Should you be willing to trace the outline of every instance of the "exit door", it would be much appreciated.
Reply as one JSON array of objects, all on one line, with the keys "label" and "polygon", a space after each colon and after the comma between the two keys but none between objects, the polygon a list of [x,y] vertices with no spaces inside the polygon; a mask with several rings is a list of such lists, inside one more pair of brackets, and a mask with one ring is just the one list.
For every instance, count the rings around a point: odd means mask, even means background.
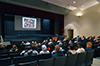
[{"label": "exit door", "polygon": [[73,31],[75,30],[71,29],[68,29],[68,34],[69,38],[73,38]]}]

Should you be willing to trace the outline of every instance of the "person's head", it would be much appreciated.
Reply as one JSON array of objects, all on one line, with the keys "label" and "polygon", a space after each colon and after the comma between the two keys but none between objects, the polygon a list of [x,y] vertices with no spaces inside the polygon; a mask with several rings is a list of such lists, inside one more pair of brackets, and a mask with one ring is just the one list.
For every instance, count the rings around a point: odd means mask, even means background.
[{"label": "person's head", "polygon": [[24,43],[24,41],[21,42]]},{"label": "person's head", "polygon": [[16,48],[17,50],[17,46],[15,45],[13,45],[12,48]]},{"label": "person's head", "polygon": [[99,42],[98,38],[96,41],[97,42]]},{"label": "person's head", "polygon": [[43,51],[47,50],[47,49],[46,45],[42,45],[42,49]]},{"label": "person's head", "polygon": [[81,48],[82,47],[82,43],[80,42],[78,42],[77,45],[78,48]]},{"label": "person's head", "polygon": [[72,43],[72,40],[69,40],[69,44]]},{"label": "person's head", "polygon": [[33,42],[32,47],[37,47],[37,45],[38,44],[34,43]]},{"label": "person's head", "polygon": [[67,36],[64,36],[65,39],[67,39]]},{"label": "person's head", "polygon": [[86,47],[92,47],[92,43],[91,42],[87,42]]},{"label": "person's head", "polygon": [[5,47],[6,46],[2,45],[1,44],[0,49],[5,49]]},{"label": "person's head", "polygon": [[55,51],[58,52],[59,52],[60,48],[60,46],[58,45],[55,46]]},{"label": "person's head", "polygon": [[73,45],[72,43],[68,46],[69,50],[74,50],[75,48],[74,44]]},{"label": "person's head", "polygon": [[58,36],[58,34],[55,35]]},{"label": "person's head", "polygon": [[48,40],[51,42],[52,42],[52,39]]}]

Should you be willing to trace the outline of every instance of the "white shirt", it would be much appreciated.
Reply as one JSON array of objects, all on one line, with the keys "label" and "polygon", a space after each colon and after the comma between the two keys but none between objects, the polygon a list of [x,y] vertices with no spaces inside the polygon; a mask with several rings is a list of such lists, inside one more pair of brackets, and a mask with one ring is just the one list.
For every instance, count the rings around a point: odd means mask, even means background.
[{"label": "white shirt", "polygon": [[78,48],[76,51],[76,53],[80,53],[85,52],[85,49],[83,48]]}]

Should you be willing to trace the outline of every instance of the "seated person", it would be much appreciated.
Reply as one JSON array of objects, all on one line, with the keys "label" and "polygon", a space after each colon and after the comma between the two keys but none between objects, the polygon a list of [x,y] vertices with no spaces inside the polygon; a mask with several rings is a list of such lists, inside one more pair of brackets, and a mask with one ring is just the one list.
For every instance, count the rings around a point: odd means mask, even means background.
[{"label": "seated person", "polygon": [[26,41],[25,45],[30,45],[30,42],[28,41]]},{"label": "seated person", "polygon": [[46,54],[50,53],[47,49],[46,45],[42,45],[42,51],[39,52],[39,54]]},{"label": "seated person", "polygon": [[68,40],[67,39],[67,36],[65,36],[63,40],[64,41]]},{"label": "seated person", "polygon": [[86,45],[85,51],[91,51],[92,49],[92,43],[91,42],[87,42]]},{"label": "seated person", "polygon": [[24,41],[22,41],[20,45],[25,45]]},{"label": "seated person", "polygon": [[81,42],[78,42],[77,47],[78,45],[78,50],[77,48],[76,53],[80,53],[85,52],[85,50],[82,46]]},{"label": "seated person", "polygon": [[74,44],[71,43],[68,47],[69,49],[66,53],[65,55],[69,55],[67,56],[71,55],[76,54],[75,48]]},{"label": "seated person", "polygon": [[14,45],[13,45],[11,50],[10,48],[10,52],[17,52],[18,50],[16,45]]},{"label": "seated person", "polygon": [[37,50],[37,46],[39,46],[34,42],[32,45],[32,49],[35,50]]},{"label": "seated person", "polygon": [[54,45],[51,41],[50,43],[49,41],[47,51],[48,49],[51,53],[54,49]]},{"label": "seated person", "polygon": [[29,56],[38,55],[38,52],[36,50],[32,50],[31,46],[26,46],[26,49],[21,52],[20,55]]},{"label": "seated person", "polygon": [[6,47],[3,45],[1,45],[0,48],[0,54],[7,53],[8,53],[8,50],[4,48]]},{"label": "seated person", "polygon": [[60,52],[60,47],[61,46],[57,45],[55,47],[55,53],[51,55],[53,56],[51,57],[55,57],[64,56],[64,54],[61,50]]}]

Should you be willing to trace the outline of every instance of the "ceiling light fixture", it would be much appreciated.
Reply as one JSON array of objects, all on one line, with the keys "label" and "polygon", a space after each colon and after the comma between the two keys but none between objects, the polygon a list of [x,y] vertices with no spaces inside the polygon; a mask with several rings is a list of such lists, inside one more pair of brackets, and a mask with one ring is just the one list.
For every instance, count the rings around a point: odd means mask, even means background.
[{"label": "ceiling light fixture", "polygon": [[78,13],[76,14],[78,17],[82,16],[82,13]]},{"label": "ceiling light fixture", "polygon": [[75,3],[76,3],[76,1],[72,2]]},{"label": "ceiling light fixture", "polygon": [[81,6],[84,7],[84,5]]}]

